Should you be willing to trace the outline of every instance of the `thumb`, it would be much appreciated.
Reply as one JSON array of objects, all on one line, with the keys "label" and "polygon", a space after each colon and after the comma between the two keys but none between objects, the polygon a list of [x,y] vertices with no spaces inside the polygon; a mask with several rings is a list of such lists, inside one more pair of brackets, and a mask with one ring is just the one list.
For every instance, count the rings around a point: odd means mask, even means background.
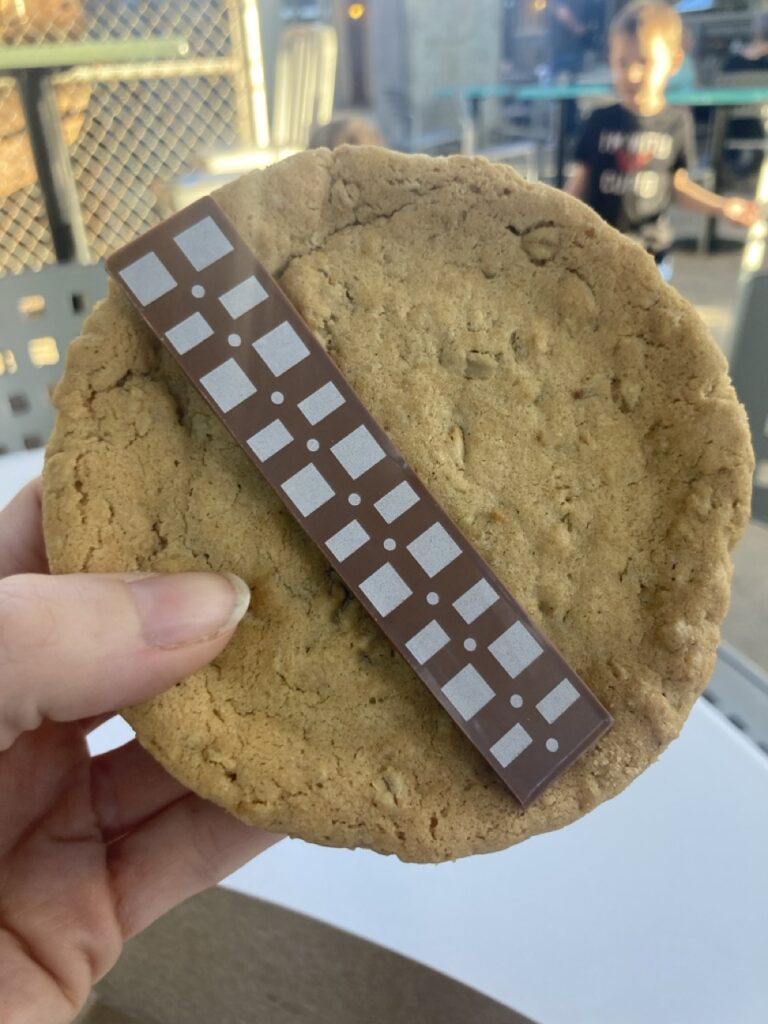
[{"label": "thumb", "polygon": [[250,592],[244,581],[230,574],[189,572],[176,574],[112,575],[85,574],[62,576],[22,575],[0,579],[0,750],[7,749],[21,732],[36,728],[44,718],[63,721],[95,716],[150,697],[204,665],[220,652],[249,606]]}]

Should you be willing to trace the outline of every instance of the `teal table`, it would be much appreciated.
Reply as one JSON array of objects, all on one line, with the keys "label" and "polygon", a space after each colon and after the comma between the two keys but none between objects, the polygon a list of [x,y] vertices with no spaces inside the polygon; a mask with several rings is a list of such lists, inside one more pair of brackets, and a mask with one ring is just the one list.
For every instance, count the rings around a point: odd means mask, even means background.
[{"label": "teal table", "polygon": [[[515,84],[477,85],[449,92],[467,105],[470,116],[467,127],[473,137],[469,140],[463,140],[462,151],[471,152],[478,134],[482,101],[492,98],[510,98],[522,101],[552,101],[558,104],[557,129],[556,174],[555,184],[561,188],[565,181],[565,123],[564,110],[567,102],[592,97],[611,97],[613,88],[609,82],[601,83],[582,83],[557,85]],[[762,87],[674,88],[667,92],[668,102],[673,105],[714,107],[716,112],[713,134],[713,152],[716,158],[722,151],[730,110],[735,107],[768,105],[768,86]]]},{"label": "teal table", "polygon": [[188,52],[188,43],[182,38],[151,38],[125,41],[116,41],[0,46],[0,73],[13,73],[18,83],[34,160],[49,222],[55,254],[59,262],[91,262],[69,151],[65,142],[51,78],[55,72],[86,65],[126,63],[133,64],[182,57]]}]

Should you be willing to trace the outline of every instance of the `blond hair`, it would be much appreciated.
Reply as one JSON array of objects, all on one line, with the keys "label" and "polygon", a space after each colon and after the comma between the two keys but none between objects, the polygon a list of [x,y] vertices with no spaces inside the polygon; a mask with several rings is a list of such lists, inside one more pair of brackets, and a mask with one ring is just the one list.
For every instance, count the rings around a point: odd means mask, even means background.
[{"label": "blond hair", "polygon": [[311,135],[308,149],[323,148],[333,149],[342,145],[363,145],[384,146],[384,141],[377,127],[367,118],[354,116],[338,119],[316,128]]},{"label": "blond hair", "polygon": [[683,46],[683,24],[679,13],[673,8],[664,3],[654,2],[650,0],[634,0],[616,14],[610,25],[609,36],[624,35],[634,39],[641,39],[650,36],[661,36],[672,52],[678,52]]}]

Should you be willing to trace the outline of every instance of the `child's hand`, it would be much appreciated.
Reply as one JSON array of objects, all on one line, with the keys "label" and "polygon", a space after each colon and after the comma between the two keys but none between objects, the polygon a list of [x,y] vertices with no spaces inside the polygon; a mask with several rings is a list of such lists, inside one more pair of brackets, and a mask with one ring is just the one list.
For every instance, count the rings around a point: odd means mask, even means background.
[{"label": "child's hand", "polygon": [[738,197],[728,197],[723,200],[722,213],[723,217],[733,223],[746,227],[750,227],[761,219],[761,206],[753,200],[749,200]]}]

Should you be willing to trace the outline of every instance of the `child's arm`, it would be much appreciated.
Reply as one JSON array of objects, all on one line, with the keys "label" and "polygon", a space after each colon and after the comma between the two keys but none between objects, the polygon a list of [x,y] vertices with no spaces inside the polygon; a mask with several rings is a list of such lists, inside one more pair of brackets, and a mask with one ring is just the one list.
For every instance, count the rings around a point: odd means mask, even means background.
[{"label": "child's arm", "polygon": [[590,169],[588,165],[580,162],[576,164],[565,186],[564,191],[569,194],[584,201],[588,193],[590,173]]},{"label": "child's arm", "polygon": [[723,197],[693,182],[685,169],[677,169],[673,179],[673,198],[684,207],[708,216],[720,216],[732,222],[750,228],[761,216],[760,206],[755,202],[737,197]]},{"label": "child's arm", "polygon": [[554,18],[564,24],[576,35],[581,36],[586,34],[587,28],[575,14],[571,8],[565,3],[557,3],[554,7]]}]

